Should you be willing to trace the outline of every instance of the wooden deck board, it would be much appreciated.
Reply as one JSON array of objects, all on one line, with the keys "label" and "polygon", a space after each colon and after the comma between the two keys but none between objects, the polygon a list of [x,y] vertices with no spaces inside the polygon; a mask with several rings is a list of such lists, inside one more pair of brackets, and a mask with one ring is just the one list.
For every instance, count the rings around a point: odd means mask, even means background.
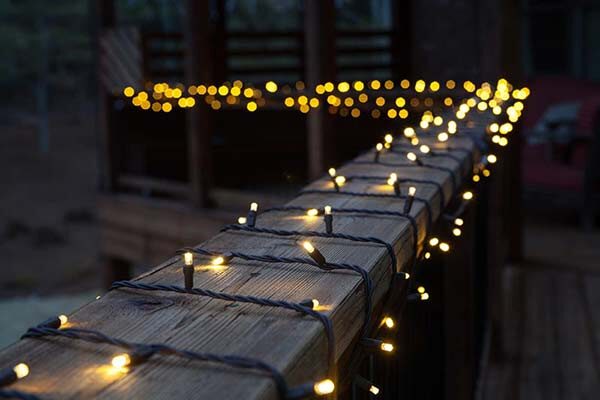
[{"label": "wooden deck board", "polygon": [[[117,290],[69,315],[74,326],[93,328],[117,337],[139,342],[164,342],[183,349],[256,357],[272,364],[284,372],[291,385],[324,377],[326,369],[326,345],[321,323],[288,311],[247,304],[243,305],[179,294]],[[275,393],[271,380],[260,375],[220,368],[207,363],[194,363],[158,356],[123,376],[111,374],[106,365],[118,349],[53,338],[48,340],[24,340],[0,352],[0,366],[23,359],[30,364],[32,375],[12,386],[17,389],[63,399],[92,398],[186,398],[193,397],[230,399],[273,398]],[[341,272],[326,273],[304,265],[266,264],[235,261],[227,268],[218,271],[197,265],[196,286],[226,292],[297,301],[317,297],[334,323],[336,340],[335,356],[338,360],[357,336],[363,319],[364,301],[361,279],[353,273]],[[355,263],[368,270],[374,282],[374,301],[379,304],[389,286],[389,257],[381,246],[330,239],[315,239],[314,243],[330,261]],[[335,215],[335,228],[338,232],[374,236],[393,243],[402,268],[406,268],[413,251],[410,224],[397,218]],[[220,234],[204,243],[205,249],[300,257],[303,252],[293,240],[234,232]],[[347,207],[401,210],[402,202],[389,198],[362,198],[337,195],[309,194],[293,200],[289,205]],[[452,187],[447,173],[419,168],[394,168],[350,165],[339,169],[340,174],[382,175],[393,171],[404,177],[435,179],[444,186],[447,200]],[[272,212],[260,215],[258,225],[286,229],[322,229],[320,218]],[[182,284],[180,259],[174,259],[137,279],[147,283]],[[350,182],[343,190],[384,193],[392,193],[391,188],[368,182]],[[419,196],[430,199],[435,220],[440,212],[434,188],[429,185],[417,185]],[[420,227],[420,239],[424,239],[425,212],[422,204],[415,202],[414,212]],[[332,190],[328,179],[321,179],[308,187]],[[458,170],[457,162],[440,158],[437,163]],[[400,162],[405,160],[401,155],[387,155],[386,160]],[[458,139],[452,143],[462,147],[471,146],[470,141]],[[463,152],[456,155],[467,157]]]},{"label": "wooden deck board", "polygon": [[559,228],[546,224],[529,224],[526,233],[526,261],[520,265],[511,266],[505,270],[505,275],[510,282],[506,287],[505,325],[508,332],[504,335],[506,355],[504,362],[489,366],[485,372],[480,399],[488,400],[507,399],[596,399],[600,390],[599,354],[600,338],[600,279],[597,261],[600,249],[597,245],[598,234],[587,235],[573,228]]}]

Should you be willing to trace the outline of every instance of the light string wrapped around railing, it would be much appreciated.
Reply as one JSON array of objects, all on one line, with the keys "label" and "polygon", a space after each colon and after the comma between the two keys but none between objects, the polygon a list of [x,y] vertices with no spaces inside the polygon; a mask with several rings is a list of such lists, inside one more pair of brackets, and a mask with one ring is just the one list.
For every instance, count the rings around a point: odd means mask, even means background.
[{"label": "light string wrapped around railing", "polygon": [[369,323],[371,319],[372,307],[372,282],[366,270],[359,266],[346,263],[335,263],[327,261],[321,253],[309,243],[305,242],[301,245],[306,251],[310,258],[298,257],[288,257],[268,255],[257,255],[238,252],[230,252],[226,253],[203,249],[198,247],[186,247],[177,252],[184,254],[188,252],[215,258],[224,258],[228,262],[236,258],[247,261],[256,261],[269,263],[304,264],[314,266],[324,271],[346,270],[355,272],[359,274],[363,281],[365,293],[365,318],[362,331],[362,337],[366,336]]},{"label": "light string wrapped around railing", "polygon": [[[443,189],[440,183],[436,181],[432,180],[411,178],[399,178],[396,173],[396,181],[400,184],[406,183],[411,184],[419,184],[430,185],[435,186],[440,197],[440,209],[443,209],[445,206],[445,197]],[[386,181],[386,179],[390,179],[390,177],[381,176],[373,175],[347,175],[346,178],[348,182],[364,180],[362,181]]]},{"label": "light string wrapped around railing", "polygon": [[[331,238],[340,239],[363,243],[372,243],[384,246],[390,256],[392,273],[395,275],[398,265],[395,253],[392,245],[389,243],[375,237],[369,237],[357,236],[340,233],[331,233],[315,231],[281,230],[283,229],[263,228],[252,227],[236,224],[230,224],[221,229],[221,232],[234,231],[241,231],[257,233],[271,234],[271,235],[288,237],[293,236]],[[326,214],[323,216],[325,217],[329,216],[329,219],[332,220],[332,213]]]},{"label": "light string wrapped around railing", "polygon": [[[388,198],[395,199],[399,199],[407,201],[410,196],[408,195],[402,195],[398,196],[390,194],[378,193],[369,193],[346,191],[332,191],[320,189],[305,189],[300,192],[299,195],[318,194],[333,194],[354,197]],[[433,212],[430,204],[426,199],[418,198],[413,198],[424,205],[427,211],[427,222],[426,231],[429,230],[433,223]]]},{"label": "light string wrapped around railing", "polygon": [[13,389],[7,389],[6,387],[28,376],[30,372],[29,366],[22,362],[10,367],[0,369],[0,398],[28,400],[41,400],[36,395]]},{"label": "light string wrapped around railing", "polygon": [[[142,363],[154,356],[159,354],[179,357],[197,361],[205,361],[222,364],[232,367],[244,369],[253,369],[267,373],[274,381],[277,390],[281,399],[287,399],[307,396],[314,393],[313,389],[309,392],[307,388],[313,387],[319,383],[304,385],[294,388],[289,388],[283,376],[277,369],[266,363],[257,359],[235,355],[222,355],[183,350],[164,344],[145,344],[132,342],[109,336],[98,331],[79,328],[61,328],[60,322],[56,323],[56,319],[51,319],[35,327],[30,328],[22,337],[36,339],[47,337],[60,337],[94,343],[107,344],[125,349],[129,353],[117,354],[111,361],[112,366],[117,369],[130,368]],[[118,287],[131,287],[123,285]],[[304,311],[309,311],[299,307]]]},{"label": "light string wrapped around railing", "polygon": [[[403,212],[369,209],[336,207],[335,213],[351,213],[397,217],[409,221],[412,229],[414,250],[413,272],[417,262],[431,257],[430,250],[439,249],[443,254],[451,250],[446,235],[461,236],[465,221],[461,217],[474,194],[470,189],[458,194],[458,179],[453,169],[423,161],[420,156],[431,161],[444,158],[454,159],[462,167],[461,159],[451,152],[458,151],[470,154],[472,149],[451,146],[447,144],[453,136],[468,138],[483,157],[470,168],[474,183],[490,175],[490,168],[499,158],[488,149],[493,145],[506,146],[508,142],[507,136],[520,116],[524,105],[520,102],[501,104],[510,100],[509,84],[500,80],[492,99],[490,86],[484,84],[478,90],[473,83],[464,89],[476,96],[465,100],[455,109],[457,122],[461,123],[460,131],[456,121],[425,111],[419,125],[419,134],[411,127],[405,129],[401,138],[408,139],[408,144],[395,141],[392,134],[386,134],[383,143],[376,144],[372,161],[356,160],[353,164],[368,164],[386,167],[421,167],[442,170],[450,174],[457,207],[453,212],[441,214],[448,224],[438,232],[444,239],[430,235],[433,216],[428,200],[416,197],[417,187],[409,187],[407,195],[403,195],[401,183],[411,182],[435,185],[440,195],[441,210],[445,209],[445,199],[442,186],[434,181],[403,179],[395,172],[388,177],[342,176],[333,168],[328,171],[335,191],[306,189],[299,194],[335,194],[353,196],[404,199]],[[124,288],[153,291],[166,291],[286,308],[310,315],[323,321],[328,339],[328,361],[331,377],[335,379],[333,347],[333,326],[328,317],[316,311],[320,303],[315,298],[293,303],[249,296],[233,295],[194,287],[194,254],[213,257],[211,265],[229,264],[234,258],[271,263],[300,263],[315,266],[324,271],[347,270],[360,274],[365,288],[365,319],[361,333],[361,344],[368,349],[387,352],[394,351],[394,344],[367,336],[371,320],[373,286],[367,270],[354,264],[329,262],[320,250],[307,240],[301,244],[310,258],[253,255],[236,252],[224,253],[189,247],[183,254],[184,287],[125,281],[116,282],[111,289]],[[262,361],[243,357],[191,352],[176,349],[164,344],[136,344],[109,337],[97,331],[63,327],[67,317],[61,316],[30,329],[24,337],[58,336],[117,345],[130,344],[129,353],[116,356],[113,360],[113,365],[122,367],[143,362],[155,354],[176,355],[196,360],[219,362],[244,369],[258,369],[272,376],[281,398],[292,398],[333,393],[335,389],[335,380],[329,379],[288,389],[282,374]],[[247,215],[238,219],[239,225],[229,225],[223,229],[287,236],[310,236],[339,239],[383,245],[390,256],[392,271],[398,272],[399,265],[392,244],[370,236],[357,236],[333,232],[333,209],[329,206],[307,209],[303,207],[276,207],[262,211],[302,211],[314,216],[323,215],[326,232],[288,230],[256,227],[258,204],[253,202]],[[23,364],[19,364],[13,368],[0,371],[0,398],[12,397],[30,400],[38,400],[37,396],[3,387],[25,376]],[[373,178],[388,181],[395,194],[362,193],[340,190],[348,181]],[[423,250],[419,254],[418,227],[414,217],[410,215],[414,200],[425,202],[428,223],[425,228],[425,242]],[[247,109],[252,112],[265,103],[261,91],[237,86],[235,92],[248,98]],[[422,285],[406,296],[406,301],[423,301],[429,299],[429,294]],[[358,374],[354,379],[355,384],[375,395],[380,389]],[[490,110],[497,116],[492,123],[484,118],[466,121],[466,117],[473,109],[480,114]],[[381,160],[385,153],[406,155],[411,163],[401,164]],[[384,316],[378,328],[393,330],[395,323],[388,309],[384,309]],[[212,87],[207,89],[209,96],[233,94],[232,88]],[[525,88],[512,91],[512,98],[522,100],[530,94]],[[277,91],[277,85],[273,81],[264,87],[269,94]],[[306,99],[311,108],[318,108],[319,98]],[[478,132],[485,126],[487,137],[481,138]],[[378,97],[375,102],[383,104],[388,100]],[[187,97],[184,102],[186,107],[192,107]],[[504,115],[502,106],[506,107],[506,120],[501,120]],[[436,139],[435,147],[428,139]],[[425,84],[419,81],[419,88]],[[407,279],[410,273],[404,272]],[[446,120],[447,128],[442,126]],[[166,111],[164,102],[162,111]]]},{"label": "light string wrapped around railing", "polygon": [[[340,214],[344,213],[349,214],[356,214],[380,216],[385,216],[398,217],[409,222],[411,226],[413,249],[413,254],[418,254],[418,226],[415,218],[410,215],[401,212],[395,211],[382,210],[358,208],[336,208],[336,213]],[[319,209],[313,207],[307,209],[303,207],[293,206],[281,206],[277,207],[274,207],[264,210],[263,213],[274,212],[280,212],[297,211],[302,213],[314,211],[315,216],[320,213]],[[411,273],[403,272],[398,272],[405,275],[405,279],[409,279]]]}]

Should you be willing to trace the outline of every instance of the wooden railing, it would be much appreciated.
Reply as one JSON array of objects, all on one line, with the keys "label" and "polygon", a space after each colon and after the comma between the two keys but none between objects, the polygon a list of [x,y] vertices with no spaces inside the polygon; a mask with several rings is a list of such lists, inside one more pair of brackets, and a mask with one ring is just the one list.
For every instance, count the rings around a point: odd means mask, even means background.
[{"label": "wooden railing", "polygon": [[[331,318],[335,340],[334,355],[338,397],[350,397],[355,376],[358,372],[382,388],[382,398],[464,398],[472,396],[486,317],[485,307],[486,263],[477,264],[480,243],[488,243],[488,226],[480,223],[490,212],[482,202],[477,209],[467,206],[464,214],[463,237],[452,239],[447,219],[441,216],[454,210],[465,184],[469,185],[472,165],[481,156],[470,138],[459,134],[451,139],[454,158],[429,156],[426,163],[450,170],[459,178],[455,186],[448,171],[410,166],[388,167],[378,164],[359,162],[374,160],[372,151],[337,169],[344,176],[385,176],[394,171],[403,179],[426,179],[439,183],[445,200],[442,208],[441,194],[435,185],[416,183],[418,198],[410,212],[416,222],[418,243],[414,244],[412,223],[405,217],[370,214],[360,209],[401,212],[405,200],[393,196],[393,189],[384,182],[352,179],[336,194],[328,177],[317,180],[305,189],[320,191],[302,194],[286,205],[303,209],[332,205],[335,232],[364,237],[375,237],[390,244],[398,261],[397,270],[410,273],[411,279],[392,279],[390,257],[384,246],[330,238],[310,239],[329,262],[354,264],[367,271],[373,285],[373,316],[368,325],[369,337],[389,339],[396,346],[393,353],[368,352],[359,344],[366,303],[364,280],[354,272],[324,271],[309,265],[242,261],[235,259],[227,266],[211,267],[208,258],[196,257],[195,288],[298,302],[311,297],[320,301],[319,311]],[[164,342],[182,349],[223,354],[235,354],[258,358],[275,366],[292,386],[327,376],[327,342],[322,323],[288,310],[234,303],[183,294],[120,289],[109,292],[69,316],[69,327],[85,327],[133,342]],[[30,365],[31,375],[11,387],[50,398],[73,399],[105,397],[124,398],[275,398],[277,393],[272,380],[265,376],[202,362],[183,362],[158,355],[126,372],[115,372],[107,365],[118,349],[105,345],[91,345],[65,339],[23,339],[0,353],[0,366],[25,361]],[[199,246],[226,254],[232,251],[262,256],[298,257],[306,256],[294,238],[246,232],[227,231],[218,235]],[[323,231],[322,217],[311,217],[299,210],[259,212],[257,227],[302,231]],[[182,260],[178,255],[134,280],[139,283],[183,285]],[[446,254],[427,244],[432,236],[446,237],[452,250]],[[431,296],[428,301],[412,303],[405,299],[423,285]],[[386,153],[381,161],[406,164],[405,154]],[[468,131],[482,135],[487,122],[480,117]],[[384,316],[395,317],[395,325],[390,329],[380,324]],[[350,196],[348,192],[384,194],[388,197]],[[413,261],[427,252],[432,255],[413,268]],[[348,213],[343,209],[359,209]]]},{"label": "wooden railing", "polygon": [[[214,44],[225,47],[225,59],[215,66],[225,71],[225,80],[241,79],[258,83],[273,79],[283,82],[291,82],[304,79],[305,70],[304,61],[304,35],[302,31],[233,31],[225,33],[223,44]],[[346,30],[337,32],[337,68],[341,78],[355,76],[390,77],[395,64],[392,55],[392,39],[395,32],[388,30]],[[178,33],[147,32],[142,35],[142,46],[144,78],[148,81],[157,81],[162,80],[183,81],[183,49],[182,35]]]}]

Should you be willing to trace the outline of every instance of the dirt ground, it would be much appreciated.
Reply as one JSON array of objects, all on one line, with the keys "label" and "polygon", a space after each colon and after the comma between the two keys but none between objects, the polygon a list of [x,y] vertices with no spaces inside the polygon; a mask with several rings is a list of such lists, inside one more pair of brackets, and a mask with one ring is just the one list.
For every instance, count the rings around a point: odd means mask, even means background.
[{"label": "dirt ground", "polygon": [[97,183],[97,150],[93,116],[80,113],[54,113],[49,120],[50,146],[48,154],[41,153],[38,145],[37,130],[33,121],[3,110],[0,116],[0,207],[0,257],[3,262],[0,271],[0,298],[19,296],[61,294],[79,292],[97,288],[100,284],[98,262],[98,240],[95,219],[95,199]]}]

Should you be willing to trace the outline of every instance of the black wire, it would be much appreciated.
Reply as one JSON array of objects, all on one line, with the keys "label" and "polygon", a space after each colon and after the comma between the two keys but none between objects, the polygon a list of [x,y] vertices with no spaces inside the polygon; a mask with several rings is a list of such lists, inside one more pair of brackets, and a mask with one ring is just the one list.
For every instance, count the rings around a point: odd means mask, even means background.
[{"label": "black wire", "polygon": [[[299,195],[310,194],[330,194],[343,195],[353,197],[365,197],[380,198],[401,199],[405,200],[409,197],[405,195],[401,195],[378,193],[368,193],[345,191],[326,190],[318,189],[308,189],[300,192]],[[426,231],[429,231],[433,223],[433,214],[431,206],[427,200],[416,196],[413,198],[417,201],[424,203],[425,207],[427,211],[427,224]]]},{"label": "black wire", "polygon": [[334,263],[327,261],[322,265],[310,258],[300,257],[287,257],[268,255],[256,255],[237,252],[228,252],[226,253],[207,250],[197,247],[186,247],[177,252],[182,253],[188,251],[207,256],[226,256],[231,259],[236,258],[248,261],[256,261],[268,263],[294,263],[311,265],[326,271],[343,270],[353,271],[361,275],[365,288],[365,319],[362,331],[362,336],[366,338],[369,323],[371,319],[372,307],[372,282],[366,270],[359,266],[346,263]]},{"label": "black wire", "polygon": [[[400,183],[407,183],[428,184],[432,185],[436,187],[440,195],[440,210],[445,209],[445,197],[443,189],[440,183],[436,181],[423,179],[403,178],[399,178],[396,180]],[[380,176],[354,175],[345,176],[347,181],[358,180],[373,180],[377,181],[382,180],[385,182],[390,177]]]},{"label": "black wire", "polygon": [[328,355],[329,369],[330,373],[334,373],[334,358],[335,344],[334,339],[333,326],[330,320],[327,316],[301,304],[252,296],[240,295],[214,291],[206,289],[196,288],[187,290],[183,287],[173,285],[151,284],[129,281],[115,281],[108,290],[123,288],[135,289],[149,291],[163,291],[194,295],[208,297],[227,301],[249,303],[264,306],[283,308],[299,312],[306,315],[313,317],[321,322],[325,329],[328,342]]},{"label": "black wire", "polygon": [[172,355],[192,360],[201,361],[206,361],[224,364],[233,367],[245,369],[256,369],[267,373],[273,378],[281,399],[287,399],[288,387],[284,377],[278,370],[266,363],[260,360],[252,358],[233,355],[219,355],[211,353],[204,353],[178,349],[174,347],[163,344],[143,344],[131,342],[109,336],[101,332],[93,330],[77,328],[72,328],[56,329],[41,325],[39,326],[30,328],[21,338],[41,338],[49,336],[55,336],[95,343],[100,343],[107,344],[126,349],[130,351],[143,353],[147,357],[157,354]]},{"label": "black wire", "polygon": [[[451,154],[447,148],[442,149],[436,148],[429,151],[431,152],[424,154],[420,154],[423,156],[437,158],[435,157],[442,158],[447,158],[457,162],[459,166],[462,166],[463,160],[453,154]],[[412,145],[400,143],[394,145],[389,151],[394,154],[406,154],[406,151],[395,151],[393,147],[400,147],[404,149],[416,150]]]},{"label": "black wire", "polygon": [[452,179],[453,192],[457,191],[458,183],[458,179],[455,173],[452,169],[446,167],[423,163],[419,164],[407,163],[395,163],[379,161],[377,162],[373,161],[361,160],[352,160],[347,164],[370,165],[379,165],[389,167],[406,167],[421,168],[432,169],[442,171],[448,173]]},{"label": "black wire", "polygon": [[331,233],[315,231],[282,230],[270,228],[266,228],[250,227],[246,225],[230,224],[222,228],[220,232],[225,232],[231,230],[270,234],[278,236],[294,236],[313,237],[332,238],[343,239],[357,242],[368,243],[373,243],[383,245],[386,249],[391,260],[391,268],[392,276],[394,276],[397,270],[397,259],[392,244],[375,237],[368,236],[370,237],[357,236],[340,233]]},{"label": "black wire", "polygon": [[[353,213],[370,215],[399,217],[403,219],[408,220],[411,225],[413,237],[413,252],[415,256],[414,259],[415,261],[418,251],[418,226],[415,218],[407,214],[401,212],[369,209],[353,208],[335,208],[334,213]],[[273,207],[263,210],[262,213],[273,212],[280,212],[295,211],[306,212],[306,208],[295,206],[282,206],[278,207]],[[414,268],[414,262],[413,264],[413,270]],[[427,236],[427,231],[425,236]]]}]

